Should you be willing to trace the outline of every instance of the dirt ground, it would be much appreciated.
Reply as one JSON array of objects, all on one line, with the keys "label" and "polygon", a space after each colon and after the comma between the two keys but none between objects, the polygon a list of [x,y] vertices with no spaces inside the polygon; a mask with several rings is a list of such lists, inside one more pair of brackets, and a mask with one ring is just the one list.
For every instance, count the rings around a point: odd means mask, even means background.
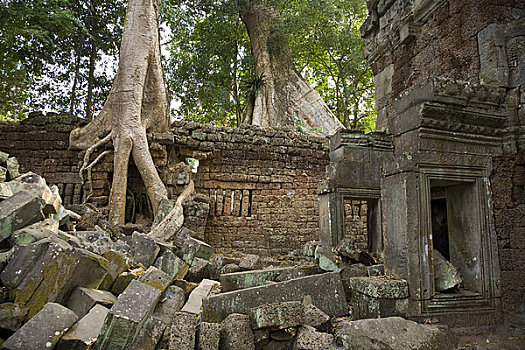
[{"label": "dirt ground", "polygon": [[463,335],[459,337],[460,343],[459,350],[525,350],[525,325],[520,326],[499,326],[489,331],[473,335]]}]

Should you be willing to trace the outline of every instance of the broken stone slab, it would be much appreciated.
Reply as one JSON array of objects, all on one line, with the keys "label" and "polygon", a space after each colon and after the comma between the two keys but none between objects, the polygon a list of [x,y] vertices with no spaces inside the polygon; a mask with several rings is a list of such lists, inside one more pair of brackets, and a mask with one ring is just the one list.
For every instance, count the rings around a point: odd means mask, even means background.
[{"label": "broken stone slab", "polygon": [[308,266],[298,267],[278,268],[239,272],[229,273],[220,275],[221,287],[224,292],[264,285],[268,281],[276,281],[280,282],[300,277],[317,273],[318,269],[313,264]]},{"label": "broken stone slab", "polygon": [[388,318],[370,319],[339,323],[336,327],[335,334],[337,344],[345,349],[368,349],[373,350],[396,349],[416,349],[443,350],[456,349],[458,344],[456,336],[444,326],[426,325],[421,324],[398,317],[390,317]]},{"label": "broken stone slab", "polygon": [[[10,187],[7,183],[1,182],[0,183],[0,201],[1,201],[10,197],[13,196],[13,193]],[[1,173],[1,169],[0,167],[0,171]]]},{"label": "broken stone slab", "polygon": [[221,326],[220,349],[227,350],[255,350],[254,336],[251,327],[250,317],[246,315],[237,313],[233,313],[229,315],[222,321]]},{"label": "broken stone slab", "polygon": [[39,312],[2,344],[2,349],[17,350],[27,349],[36,350],[43,350],[52,349],[63,334],[70,327],[76,322],[78,318],[75,313],[60,304],[52,303],[47,303]]},{"label": "broken stone slab", "polygon": [[354,263],[362,263],[368,266],[376,264],[376,261],[372,255],[366,251],[361,249],[354,243],[348,238],[344,238],[335,249],[338,254],[343,256],[347,258]]},{"label": "broken stone slab", "polygon": [[408,284],[405,280],[380,277],[353,277],[348,280],[353,291],[356,291],[375,298],[380,298],[397,299],[406,298],[409,296],[408,289]]},{"label": "broken stone slab", "polygon": [[385,268],[384,264],[375,264],[377,265],[372,265],[367,267],[367,273],[369,277],[380,276],[384,276],[385,274]]},{"label": "broken stone slab", "polygon": [[303,323],[304,311],[304,307],[302,303],[298,301],[293,301],[289,302],[277,303],[263,305],[250,309],[249,313],[252,323],[252,329],[269,328],[278,329],[282,329],[299,326]]},{"label": "broken stone slab", "polygon": [[24,228],[16,231],[11,235],[9,239],[11,246],[25,246],[42,239],[44,239],[55,235],[54,231],[48,229],[32,228]]},{"label": "broken stone slab", "polygon": [[223,266],[220,271],[220,274],[224,274],[233,273],[241,271],[240,267],[236,264],[234,263],[230,263]]},{"label": "broken stone slab", "polygon": [[113,249],[114,243],[108,233],[99,229],[100,230],[84,231],[76,231],[75,234],[80,240],[82,248],[97,254],[101,255]]},{"label": "broken stone slab", "polygon": [[0,241],[8,237],[15,231],[44,219],[42,211],[45,203],[41,198],[32,195],[26,192],[21,191],[0,202]]},{"label": "broken stone slab", "polygon": [[190,313],[182,312],[178,312],[175,316],[169,332],[169,338],[170,338],[168,350],[194,350],[195,346],[195,338],[197,325],[196,322],[196,315]]},{"label": "broken stone slab", "polygon": [[15,250],[15,247],[14,247],[7,251],[1,252],[0,253],[0,272],[3,271],[3,270],[14,254]]},{"label": "broken stone slab", "polygon": [[315,252],[315,258],[318,259],[319,266],[323,271],[340,272],[341,268],[337,264],[338,260],[336,256],[332,251],[327,249],[322,246],[317,246]]},{"label": "broken stone slab", "polygon": [[154,266],[159,269],[166,273],[172,280],[177,279],[183,279],[186,275],[189,270],[189,266],[181,259],[174,253],[170,250],[165,250],[157,260],[155,261]]},{"label": "broken stone slab", "polygon": [[189,265],[193,265],[194,258],[200,258],[208,261],[213,253],[213,248],[208,244],[191,236],[192,231],[186,228],[182,228],[175,238],[174,241],[174,245],[180,248],[179,254],[182,259]]},{"label": "broken stone slab", "polygon": [[158,289],[163,292],[167,289],[170,284],[171,284],[172,280],[166,273],[160,270],[153,266],[151,266],[137,279],[142,283],[146,284]]},{"label": "broken stone slab", "polygon": [[0,305],[0,328],[8,329],[12,331],[15,331],[20,328],[28,311],[28,308],[23,308],[16,304],[12,303],[4,303]]},{"label": "broken stone slab", "polygon": [[140,267],[133,269],[130,271],[125,271],[120,274],[116,279],[111,288],[111,292],[118,295],[122,293],[129,285],[133,280],[137,280],[145,271],[141,265]]},{"label": "broken stone slab", "polygon": [[213,323],[201,322],[198,326],[196,336],[196,350],[219,350],[220,338],[221,325],[217,323]]},{"label": "broken stone slab", "polygon": [[13,157],[9,157],[5,162],[9,179],[14,179],[20,176],[19,168],[19,164],[17,158]]},{"label": "broken stone slab", "polygon": [[334,336],[331,334],[317,331],[314,327],[308,326],[303,326],[298,329],[295,341],[293,346],[293,350],[310,350],[329,349],[333,348]]},{"label": "broken stone slab", "polygon": [[177,312],[181,310],[185,303],[186,297],[182,288],[172,285],[166,291],[164,298],[162,298],[155,309],[154,314],[161,318],[166,324],[171,324]]},{"label": "broken stone slab", "polygon": [[191,313],[197,315],[201,315],[202,309],[203,299],[207,298],[210,294],[214,288],[218,288],[220,285],[220,283],[212,280],[204,279],[198,286],[198,287],[193,290],[189,296],[188,300],[182,309],[183,312]]},{"label": "broken stone slab", "polygon": [[[0,166],[0,183],[2,183],[6,181],[7,179],[7,169],[4,167]],[[6,187],[7,189],[8,187],[10,191],[10,187],[6,184],[4,184]]]},{"label": "broken stone slab", "polygon": [[42,309],[45,303],[50,302],[64,303],[69,293],[77,287],[97,288],[107,273],[108,260],[85,250],[74,248],[66,242],[54,237],[50,237],[23,247],[18,247],[9,263],[0,275],[0,279],[9,290],[9,297],[16,303],[29,309],[28,318],[30,318]]},{"label": "broken stone slab", "polygon": [[163,335],[167,326],[161,319],[152,316],[147,319],[144,326],[136,339],[130,349],[131,350],[154,350],[159,349],[157,346]]},{"label": "broken stone slab", "polygon": [[303,325],[311,326],[317,328],[325,324],[330,320],[330,316],[325,313],[314,305],[310,304],[304,306],[304,310]]},{"label": "broken stone slab", "polygon": [[103,305],[97,304],[62,336],[58,342],[55,350],[87,350],[94,344],[104,323],[105,318],[109,312],[109,309]]},{"label": "broken stone slab", "polygon": [[211,265],[209,261],[199,258],[195,258],[193,264],[189,269],[187,273],[186,280],[197,283],[201,281],[206,278],[210,278],[210,267]]},{"label": "broken stone slab", "polygon": [[383,277],[356,277],[349,279],[349,285],[352,290],[351,304],[353,305],[352,313],[352,317],[356,319],[397,316],[405,316],[408,306],[408,284],[405,280],[391,279]]},{"label": "broken stone slab", "polygon": [[462,282],[462,280],[457,269],[453,264],[446,260],[440,252],[435,249],[433,251],[434,282],[435,286],[435,290],[439,292],[443,291],[459,286]]},{"label": "broken stone slab", "polygon": [[50,302],[64,303],[70,291],[77,287],[98,288],[107,272],[108,260],[82,249],[75,248],[58,238],[50,237],[23,247],[18,247],[9,263],[0,275],[1,280],[9,290],[9,296],[16,304],[29,308],[28,319],[42,309],[45,303]]},{"label": "broken stone slab", "polygon": [[251,308],[263,305],[277,302],[296,301],[302,301],[305,296],[310,296],[314,305],[330,316],[343,316],[348,314],[348,308],[342,283],[338,273],[325,273],[323,274],[303,277],[288,281],[223,293],[209,297],[203,301],[203,320],[207,322],[220,322],[226,318],[230,313],[247,313]]},{"label": "broken stone slab", "polygon": [[9,154],[5,152],[1,151],[0,152],[0,164],[5,163],[8,158],[9,158]]},{"label": "broken stone slab", "polygon": [[154,221],[152,227],[156,226],[165,219],[175,206],[175,202],[166,198],[163,198],[160,203],[156,213]]},{"label": "broken stone slab", "polygon": [[107,274],[98,289],[105,290],[109,290],[118,276],[122,273],[129,268],[129,266],[124,256],[116,251],[111,250],[106,252],[101,256],[108,260],[108,269],[107,267],[108,274]]},{"label": "broken stone slab", "polygon": [[256,270],[262,268],[262,262],[259,256],[254,254],[246,254],[241,260],[239,264],[239,267],[243,270]]},{"label": "broken stone slab", "polygon": [[110,307],[116,302],[116,298],[111,292],[94,289],[78,287],[73,292],[69,298],[67,303],[67,307],[74,312],[79,318],[83,318],[95,305],[101,305],[106,307]]},{"label": "broken stone slab", "polygon": [[143,327],[153,311],[161,295],[161,291],[155,288],[137,281],[133,280],[122,294],[120,294],[115,303],[106,317],[94,348],[98,350],[113,349],[124,349],[132,345],[138,338]]},{"label": "broken stone slab", "polygon": [[135,263],[145,265],[143,266],[147,268],[153,264],[160,250],[159,246],[146,234],[135,231],[132,235],[131,244],[131,254],[135,262]]}]

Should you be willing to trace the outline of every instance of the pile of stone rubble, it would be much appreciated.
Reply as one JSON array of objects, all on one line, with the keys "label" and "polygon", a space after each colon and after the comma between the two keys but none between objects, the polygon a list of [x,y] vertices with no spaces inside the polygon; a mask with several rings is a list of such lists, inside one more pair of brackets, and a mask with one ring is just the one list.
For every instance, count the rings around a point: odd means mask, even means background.
[{"label": "pile of stone rubble", "polygon": [[[399,317],[377,318],[349,321],[349,306],[366,299],[366,306],[355,307],[352,316],[379,317],[387,313],[394,303],[398,308],[409,295],[402,281],[390,280],[382,276],[364,277],[381,274],[381,266],[368,266],[351,261],[338,266],[330,263],[318,248],[316,263],[290,266],[253,255],[239,254],[232,256],[213,255],[213,247],[195,238],[191,230],[182,227],[171,244],[155,242],[147,233],[111,226],[96,208],[88,206],[63,207],[57,187],[47,185],[44,178],[32,173],[19,175],[17,160],[0,151],[0,277],[2,292],[0,296],[0,336],[3,349],[156,349],[194,350],[293,349],[454,349],[457,343],[446,327],[420,324]],[[314,252],[307,249],[308,256]]]}]

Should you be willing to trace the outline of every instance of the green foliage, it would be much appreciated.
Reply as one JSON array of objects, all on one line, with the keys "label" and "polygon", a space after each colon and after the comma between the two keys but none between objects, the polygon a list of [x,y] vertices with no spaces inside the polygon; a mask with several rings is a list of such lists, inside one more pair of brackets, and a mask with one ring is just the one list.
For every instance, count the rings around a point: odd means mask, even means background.
[{"label": "green foliage", "polygon": [[288,33],[291,51],[297,68],[313,87],[318,91],[337,117],[347,128],[371,131],[371,125],[375,124],[376,115],[373,88],[373,75],[366,61],[363,56],[364,42],[360,35],[359,28],[366,18],[367,13],[365,0],[300,0],[288,2],[281,14]]},{"label": "green foliage", "polygon": [[173,33],[168,47],[170,54],[165,67],[170,92],[180,101],[180,106],[173,112],[185,119],[222,125],[235,125],[240,122],[244,100],[240,93],[240,83],[248,78],[252,71],[252,63],[245,29],[239,18],[236,3],[231,1],[165,0],[164,5],[164,17]]},{"label": "green foliage", "polygon": [[88,78],[92,79],[94,102],[101,104],[110,88],[114,70],[103,71],[98,75],[89,74],[90,58],[93,54],[96,65],[100,65],[102,56],[115,56],[118,52],[124,16],[124,0],[10,0],[0,2],[0,116],[7,118],[19,117],[31,109],[35,110],[49,108],[61,112],[70,112],[73,93],[73,79],[77,77],[75,100],[82,101],[73,103],[73,113],[78,114],[85,103]]},{"label": "green foliage", "polygon": [[[239,7],[244,0],[164,0],[165,18],[174,34],[169,46],[170,55],[167,66],[169,88],[180,104],[175,113],[186,119],[223,125],[234,125],[240,121],[240,115],[247,101],[255,96],[259,86],[264,83],[264,77],[255,77],[248,36],[245,28],[238,15]],[[365,0],[266,0],[266,4],[273,4],[280,10],[295,65],[305,78],[321,95],[338,118],[349,128],[371,131],[375,122],[375,109],[372,73],[362,55],[364,44],[358,29],[367,16]]]}]

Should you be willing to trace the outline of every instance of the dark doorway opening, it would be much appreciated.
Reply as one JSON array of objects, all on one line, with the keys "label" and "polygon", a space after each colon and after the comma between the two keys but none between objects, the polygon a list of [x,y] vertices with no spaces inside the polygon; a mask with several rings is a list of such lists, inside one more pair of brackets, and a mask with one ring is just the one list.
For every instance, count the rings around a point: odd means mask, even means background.
[{"label": "dark doorway opening", "polygon": [[433,248],[440,252],[444,258],[450,261],[449,235],[448,228],[447,207],[447,203],[445,198],[441,198],[439,199],[435,199],[431,201],[432,229]]}]

